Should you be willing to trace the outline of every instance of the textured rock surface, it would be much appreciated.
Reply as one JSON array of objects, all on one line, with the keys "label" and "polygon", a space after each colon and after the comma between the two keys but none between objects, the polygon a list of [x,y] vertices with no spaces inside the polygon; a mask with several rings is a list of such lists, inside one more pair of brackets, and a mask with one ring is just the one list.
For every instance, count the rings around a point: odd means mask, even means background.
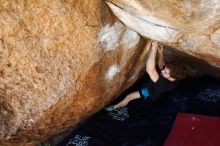
[{"label": "textured rock surface", "polygon": [[[96,112],[118,95],[136,80],[144,66],[144,62],[148,49],[143,49],[146,42],[135,32],[125,27],[110,11],[104,1],[100,0],[89,1],[87,0],[74,0],[70,1],[62,0],[22,0],[18,1],[14,0],[0,0],[0,114],[0,145],[18,146],[33,145],[67,129]],[[219,21],[216,15],[219,9],[215,9],[200,18],[196,12],[197,8],[193,9],[185,14],[178,12],[184,8],[175,1],[166,2],[162,0],[160,4],[152,0],[147,4],[142,1],[137,1],[139,6],[143,6],[145,11],[148,7],[159,19],[170,21],[173,26],[179,29],[177,33],[171,29],[176,35],[167,39],[165,30],[161,29],[155,35],[153,30],[150,33],[150,38],[155,39],[175,47],[178,49],[207,61],[217,67],[219,67]],[[117,1],[117,3],[134,5],[133,1]],[[204,25],[209,21],[210,25]],[[188,19],[183,18],[186,14]],[[209,43],[211,39],[214,43]],[[159,35],[163,33],[163,37]],[[194,5],[199,6],[199,3]],[[212,7],[216,8],[218,5]]]},{"label": "textured rock surface", "polygon": [[203,60],[204,60],[210,64],[220,68],[220,5],[220,1],[200,0],[195,1],[191,0],[185,0],[181,1],[177,0],[147,0],[149,1],[141,0],[136,1],[134,0],[108,0],[108,4],[116,16],[125,24],[130,28],[138,32],[144,36],[152,39],[160,41],[176,48],[177,49],[192,55]]},{"label": "textured rock surface", "polygon": [[145,43],[137,33],[125,28],[121,23],[117,21],[103,1],[99,0],[92,1],[84,0],[62,1],[64,0],[31,0],[27,1],[23,0],[17,1],[0,0],[0,107],[0,145],[33,145],[42,141],[57,133],[61,132],[100,109],[114,97],[133,83],[138,77],[140,69],[142,68],[147,50],[142,49]]}]

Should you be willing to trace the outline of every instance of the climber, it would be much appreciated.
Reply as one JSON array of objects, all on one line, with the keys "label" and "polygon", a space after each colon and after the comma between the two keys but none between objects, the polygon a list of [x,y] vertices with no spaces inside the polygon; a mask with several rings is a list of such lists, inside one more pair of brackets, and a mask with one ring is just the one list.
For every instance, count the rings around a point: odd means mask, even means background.
[{"label": "climber", "polygon": [[[185,75],[180,73],[176,74],[175,71],[171,65],[167,64],[165,64],[163,54],[163,46],[158,44],[157,42],[152,42],[151,45],[150,52],[148,58],[146,62],[146,71],[148,74],[150,78],[148,82],[138,91],[135,91],[127,95],[122,101],[115,105],[111,105],[107,107],[106,108],[107,111],[111,111],[121,107],[125,106],[132,100],[142,98],[145,100],[148,98],[152,100],[157,98],[163,93],[168,92],[174,89],[177,85],[179,80],[185,78]],[[157,63],[160,70],[160,74],[157,70],[156,64],[156,60],[157,52],[159,56],[158,63]]]}]

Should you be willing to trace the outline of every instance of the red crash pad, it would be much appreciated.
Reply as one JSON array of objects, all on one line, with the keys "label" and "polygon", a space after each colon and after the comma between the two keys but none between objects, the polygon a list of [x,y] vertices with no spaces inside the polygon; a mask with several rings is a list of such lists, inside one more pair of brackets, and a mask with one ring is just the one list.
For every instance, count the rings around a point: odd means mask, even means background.
[{"label": "red crash pad", "polygon": [[200,115],[195,114],[179,113],[177,116],[170,134],[167,139],[164,146],[220,146],[220,117],[216,117]]}]

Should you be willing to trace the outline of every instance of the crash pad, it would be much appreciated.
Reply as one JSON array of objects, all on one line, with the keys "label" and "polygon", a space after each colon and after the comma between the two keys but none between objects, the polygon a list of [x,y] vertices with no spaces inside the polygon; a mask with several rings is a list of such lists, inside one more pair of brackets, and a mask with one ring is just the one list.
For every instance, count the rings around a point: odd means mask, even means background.
[{"label": "crash pad", "polygon": [[178,113],[171,132],[164,146],[220,146],[220,117],[208,116],[201,115],[195,114],[182,113]]}]

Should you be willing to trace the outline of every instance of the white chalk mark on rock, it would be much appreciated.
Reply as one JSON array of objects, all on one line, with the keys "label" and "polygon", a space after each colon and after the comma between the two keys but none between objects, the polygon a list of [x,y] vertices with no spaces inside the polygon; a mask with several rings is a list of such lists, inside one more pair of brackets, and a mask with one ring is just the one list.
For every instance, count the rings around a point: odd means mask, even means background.
[{"label": "white chalk mark on rock", "polygon": [[127,27],[122,37],[121,42],[125,49],[129,49],[136,46],[138,43],[140,39],[140,35],[136,32],[128,28]]},{"label": "white chalk mark on rock", "polygon": [[119,69],[117,64],[113,64],[108,70],[106,77],[108,80],[112,80],[115,75],[119,72],[120,72],[120,69]]},{"label": "white chalk mark on rock", "polygon": [[120,36],[122,32],[122,24],[118,23],[115,23],[115,25],[111,26],[108,24],[102,28],[100,34],[99,32],[98,41],[103,49],[106,51],[114,50],[119,46]]}]

